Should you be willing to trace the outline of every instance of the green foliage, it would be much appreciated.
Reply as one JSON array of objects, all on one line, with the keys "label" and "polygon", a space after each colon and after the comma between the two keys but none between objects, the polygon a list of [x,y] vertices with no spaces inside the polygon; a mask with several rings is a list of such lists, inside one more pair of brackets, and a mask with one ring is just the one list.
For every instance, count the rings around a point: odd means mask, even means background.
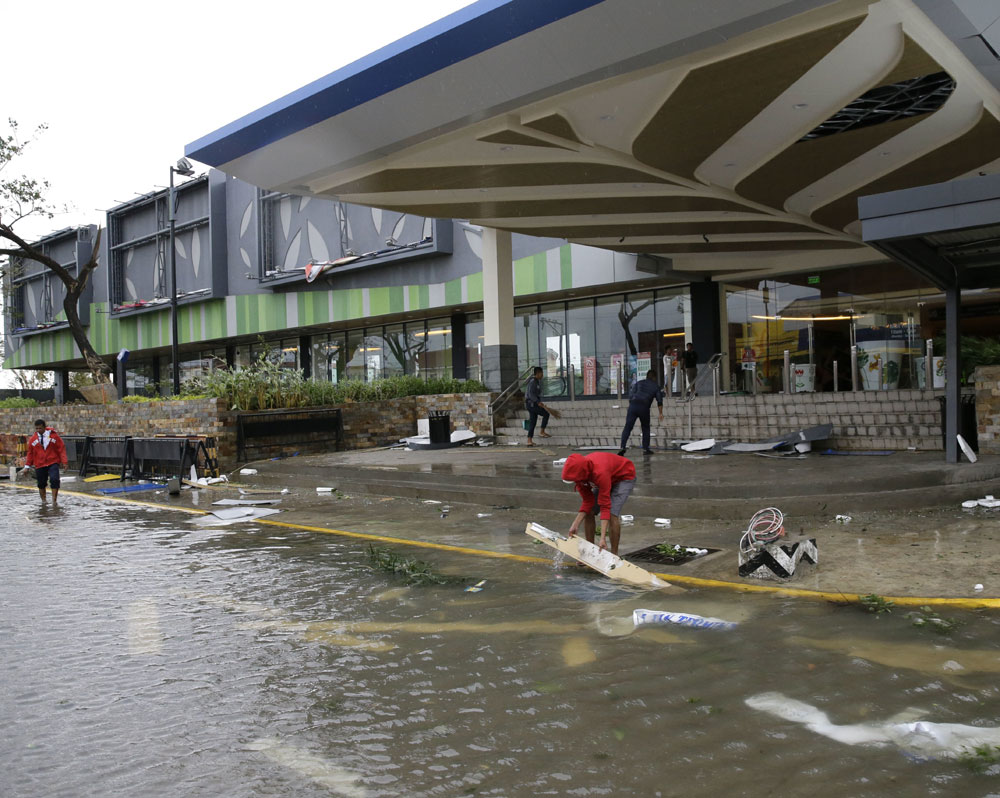
[{"label": "green foliage", "polygon": [[939,634],[946,634],[952,632],[961,625],[960,621],[953,619],[940,617],[930,606],[922,606],[916,611],[907,615],[911,620],[912,624],[917,627],[926,628]]},{"label": "green foliage", "polygon": [[[969,373],[978,366],[1000,365],[1000,339],[974,336],[961,336],[959,341],[960,359],[963,372]],[[945,336],[939,336],[934,339],[933,345],[935,356],[945,356]]]},{"label": "green foliage", "polygon": [[249,367],[239,370],[220,369],[185,383],[184,395],[195,394],[223,399],[231,409],[246,411],[336,405],[351,402],[371,402],[417,395],[482,392],[488,390],[481,382],[469,380],[439,379],[424,380],[414,376],[397,376],[366,382],[359,380],[347,380],[337,384],[304,378],[301,371],[282,367],[262,356]]},{"label": "green foliage", "polygon": [[979,774],[983,774],[992,766],[1000,764],[1000,746],[992,746],[984,744],[970,749],[964,749],[959,758],[959,762],[968,768],[973,772]]},{"label": "green foliage", "polygon": [[405,558],[387,549],[369,544],[369,561],[373,568],[400,576],[407,585],[447,584],[458,580],[436,573],[429,563],[412,558]]},{"label": "green foliage", "polygon": [[[32,214],[37,214],[52,218],[54,213],[45,200],[45,194],[49,188],[48,181],[39,181],[22,175],[0,176],[0,224],[8,226]],[[46,125],[39,125],[25,141],[20,138],[17,121],[9,117],[8,122],[9,131],[7,135],[0,133],[0,174],[14,160],[23,154],[30,143],[46,129]]]},{"label": "green foliage", "polygon": [[677,544],[659,544],[655,546],[655,550],[660,554],[673,558],[679,558],[687,556],[687,549]]},{"label": "green foliage", "polygon": [[859,601],[866,610],[877,615],[883,613],[890,613],[895,605],[892,601],[880,596],[876,594],[867,594],[859,597]]},{"label": "green foliage", "polygon": [[35,407],[39,404],[35,399],[23,397],[11,397],[4,399],[0,399],[0,409],[11,409]]}]

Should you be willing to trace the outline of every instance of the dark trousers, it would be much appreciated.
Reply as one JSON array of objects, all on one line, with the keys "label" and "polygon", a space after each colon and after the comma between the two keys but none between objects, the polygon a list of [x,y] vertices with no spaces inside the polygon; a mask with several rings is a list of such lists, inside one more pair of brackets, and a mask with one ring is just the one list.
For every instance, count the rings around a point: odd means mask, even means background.
[{"label": "dark trousers", "polygon": [[527,407],[529,414],[529,419],[528,438],[533,438],[538,418],[542,417],[541,429],[545,430],[551,414],[544,408],[537,405]]},{"label": "dark trousers", "polygon": [[627,413],[627,416],[621,439],[621,449],[627,449],[627,444],[637,419],[641,424],[642,434],[642,448],[645,450],[650,448],[651,431],[650,420],[650,409],[636,409],[630,406]]}]

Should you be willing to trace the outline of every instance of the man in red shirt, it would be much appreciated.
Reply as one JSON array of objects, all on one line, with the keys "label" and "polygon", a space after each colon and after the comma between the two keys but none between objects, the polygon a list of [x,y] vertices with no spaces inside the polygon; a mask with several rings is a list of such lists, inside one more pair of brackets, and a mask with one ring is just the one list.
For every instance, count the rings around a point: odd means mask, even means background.
[{"label": "man in red shirt", "polygon": [[608,452],[593,452],[585,457],[576,453],[569,455],[563,468],[562,479],[568,484],[572,482],[582,498],[581,507],[569,530],[569,536],[574,537],[582,521],[587,541],[594,543],[596,528],[595,516],[599,511],[601,519],[600,548],[607,548],[607,537],[610,529],[610,548],[612,553],[617,555],[620,537],[620,518],[622,509],[635,484],[636,474],[633,463],[627,458]]},{"label": "man in red shirt", "polygon": [[40,497],[44,502],[46,498],[46,484],[50,484],[52,489],[53,503],[56,503],[60,484],[59,467],[68,468],[68,459],[64,443],[55,430],[46,426],[44,419],[38,419],[34,422],[35,432],[28,441],[25,464],[34,468]]}]

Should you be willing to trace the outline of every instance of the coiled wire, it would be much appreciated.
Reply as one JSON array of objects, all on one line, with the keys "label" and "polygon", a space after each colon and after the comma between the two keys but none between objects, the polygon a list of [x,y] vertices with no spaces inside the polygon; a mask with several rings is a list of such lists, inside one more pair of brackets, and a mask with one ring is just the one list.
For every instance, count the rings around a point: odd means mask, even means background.
[{"label": "coiled wire", "polygon": [[758,549],[784,535],[783,514],[778,508],[768,507],[757,512],[751,519],[748,527],[743,534],[740,543],[741,550]]}]

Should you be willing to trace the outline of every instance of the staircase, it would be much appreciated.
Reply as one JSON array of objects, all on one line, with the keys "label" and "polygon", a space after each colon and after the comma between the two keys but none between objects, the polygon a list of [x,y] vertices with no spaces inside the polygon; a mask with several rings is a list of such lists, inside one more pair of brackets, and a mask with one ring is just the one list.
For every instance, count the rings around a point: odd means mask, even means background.
[{"label": "staircase", "polygon": [[[827,423],[834,424],[833,436],[821,446],[842,450],[942,450],[939,392],[914,390],[788,394],[700,396],[689,402],[668,398],[664,403],[663,422],[659,421],[655,404],[651,410],[653,449],[675,448],[675,442],[711,438],[741,442],[752,442]],[[560,411],[561,419],[551,419],[547,430],[552,436],[546,444],[574,448],[601,447],[617,450],[627,411],[627,399],[602,399],[552,402],[549,406]],[[527,434],[522,425],[528,413],[510,404],[502,424],[496,426],[497,443],[524,442]],[[641,427],[637,423],[628,446],[633,452],[641,447]]]}]

